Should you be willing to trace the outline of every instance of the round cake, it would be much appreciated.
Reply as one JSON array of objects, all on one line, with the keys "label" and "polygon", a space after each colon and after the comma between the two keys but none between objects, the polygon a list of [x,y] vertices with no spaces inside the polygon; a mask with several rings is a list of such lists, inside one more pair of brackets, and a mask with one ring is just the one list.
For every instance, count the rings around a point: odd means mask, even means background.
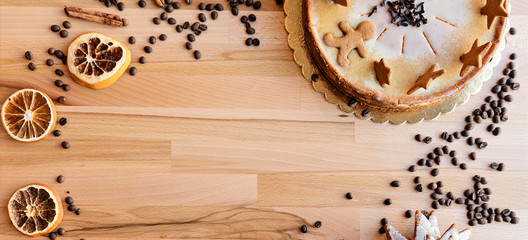
[{"label": "round cake", "polygon": [[464,88],[485,69],[493,57],[498,55],[499,46],[504,39],[510,8],[508,0],[396,0],[392,1],[328,0],[305,0],[303,7],[305,22],[305,39],[314,61],[324,75],[341,91],[371,107],[389,110],[404,111],[416,109],[438,103]]}]

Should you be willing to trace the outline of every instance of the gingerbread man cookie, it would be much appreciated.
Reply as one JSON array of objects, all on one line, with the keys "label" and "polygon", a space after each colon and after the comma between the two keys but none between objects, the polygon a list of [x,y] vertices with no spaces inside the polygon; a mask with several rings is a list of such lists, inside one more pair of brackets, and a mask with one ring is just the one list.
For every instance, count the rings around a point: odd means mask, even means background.
[{"label": "gingerbread man cookie", "polygon": [[345,67],[349,65],[348,55],[352,50],[356,49],[360,57],[365,58],[368,52],[368,51],[364,43],[364,41],[374,38],[376,31],[376,27],[372,22],[368,21],[364,21],[358,24],[356,29],[352,28],[349,23],[345,21],[341,21],[338,25],[345,35],[339,38],[334,37],[331,33],[327,33],[323,36],[323,40],[325,44],[329,46],[338,48],[337,62],[340,66]]}]

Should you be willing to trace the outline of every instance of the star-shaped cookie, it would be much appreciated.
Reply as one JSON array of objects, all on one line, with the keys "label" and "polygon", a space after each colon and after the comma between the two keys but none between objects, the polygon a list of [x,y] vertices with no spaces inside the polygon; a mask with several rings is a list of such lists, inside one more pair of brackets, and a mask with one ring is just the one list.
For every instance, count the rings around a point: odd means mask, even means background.
[{"label": "star-shaped cookie", "polygon": [[506,0],[487,0],[486,4],[485,6],[481,8],[481,14],[483,15],[487,15],[487,25],[488,29],[490,29],[493,22],[496,18],[497,17],[509,17],[509,12],[505,9],[504,4]]},{"label": "star-shaped cookie", "polygon": [[419,77],[418,78],[413,86],[408,90],[407,94],[410,95],[416,91],[421,88],[428,89],[432,81],[445,73],[445,70],[440,70],[436,71],[436,69],[437,65],[435,64],[430,67],[424,74]]},{"label": "star-shaped cookie", "polygon": [[468,240],[471,234],[471,228],[467,228],[460,232],[458,230],[456,224],[452,224],[450,228],[448,228],[444,234],[440,235],[437,217],[434,211],[431,211],[427,217],[420,212],[421,211],[416,211],[415,218],[415,234],[414,238],[408,237],[400,233],[393,227],[389,225],[385,225],[386,235],[387,240]]},{"label": "star-shaped cookie", "polygon": [[384,87],[384,85],[390,85],[390,80],[391,70],[386,64],[384,60],[384,58],[383,58],[379,61],[374,61],[374,68],[376,76],[376,78],[381,86]]},{"label": "star-shaped cookie", "polygon": [[469,70],[470,66],[473,66],[479,68],[482,66],[482,59],[485,53],[486,52],[487,52],[491,45],[491,42],[488,42],[480,46],[479,45],[479,41],[480,40],[476,39],[473,44],[469,52],[466,53],[461,56],[460,59],[463,63],[463,66],[460,73],[461,78],[462,76],[466,75]]}]

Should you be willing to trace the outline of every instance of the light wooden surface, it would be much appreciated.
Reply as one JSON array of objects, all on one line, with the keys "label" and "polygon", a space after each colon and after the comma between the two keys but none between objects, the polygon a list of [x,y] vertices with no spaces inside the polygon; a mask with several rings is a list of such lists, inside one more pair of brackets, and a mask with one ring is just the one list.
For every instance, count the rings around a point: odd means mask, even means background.
[{"label": "light wooden surface", "polygon": [[[156,26],[150,20],[161,12],[149,1],[148,9],[139,9],[136,1],[127,1],[126,11],[118,13],[129,21],[131,26],[119,29],[69,18],[62,13],[62,5],[67,4],[117,13],[117,8],[106,9],[97,1],[35,1],[1,0],[0,6],[0,101],[17,89],[29,87],[43,90],[55,99],[62,94],[68,97],[67,104],[57,104],[60,117],[68,117],[68,125],[58,127],[64,134],[58,138],[51,136],[39,143],[25,144],[12,141],[4,131],[0,131],[0,206],[5,206],[11,194],[19,187],[35,182],[44,183],[56,188],[63,199],[69,192],[83,212],[79,217],[67,211],[62,225],[68,232],[64,239],[110,240],[131,239],[235,239],[384,239],[378,232],[380,218],[385,217],[405,234],[412,235],[413,221],[402,216],[406,209],[430,209],[429,194],[412,191],[412,178],[420,174],[426,183],[432,180],[426,169],[410,174],[405,169],[434,148],[445,144],[436,137],[443,131],[454,131],[463,128],[463,118],[482,103],[507,61],[503,59],[482,91],[452,113],[420,124],[397,126],[376,124],[344,114],[313,90],[292,59],[292,52],[287,46],[283,11],[272,0],[265,0],[254,26],[262,43],[259,48],[243,46],[245,35],[243,25],[227,11],[221,12],[219,20],[207,22],[209,30],[200,36],[194,46],[202,52],[203,59],[196,62],[184,48],[184,36],[166,23]],[[521,89],[513,94],[515,101],[509,105],[509,121],[501,125],[504,132],[496,138],[486,132],[484,123],[478,126],[473,135],[485,137],[491,146],[478,152],[479,161],[469,162],[470,170],[462,171],[449,165],[445,159],[437,180],[444,180],[448,189],[459,195],[472,184],[471,177],[475,174],[486,176],[493,191],[490,205],[515,210],[522,221],[517,225],[503,223],[474,227],[473,239],[527,239],[528,217],[528,136],[528,93],[525,78],[528,66],[528,1],[516,0],[513,4],[512,25],[518,29],[517,36],[509,36],[505,55],[518,52],[517,68]],[[66,70],[61,63],[52,68],[44,65],[49,47],[65,50],[72,37],[87,31],[100,31],[124,41],[133,34],[138,42],[130,47],[138,73],[135,77],[125,74],[112,88],[96,91],[79,86],[68,77],[60,78],[73,87],[67,94],[53,85],[55,67]],[[462,227],[467,227],[464,206],[454,206],[438,210],[442,231],[455,221]],[[136,62],[149,35],[168,34],[168,40],[154,45],[145,65]],[[0,210],[0,239],[26,239],[11,226],[5,210]],[[179,23],[196,20],[197,0],[194,5],[172,13]],[[51,24],[59,24],[68,19],[73,26],[67,39],[62,39],[48,29]],[[34,53],[38,71],[30,72],[23,55],[27,49]],[[472,149],[460,141],[449,146],[457,150],[462,161]],[[417,133],[434,136],[435,140],[429,145],[417,143],[412,138]],[[308,234],[299,233],[302,224],[312,225],[317,219],[323,222],[322,229],[311,227]],[[506,172],[493,171],[486,167],[493,161],[506,163]],[[396,179],[402,182],[401,188],[389,188],[389,182]],[[66,177],[65,183],[57,184],[54,179],[59,173]],[[63,139],[72,143],[69,150],[60,149]],[[381,203],[387,196],[394,200],[388,208]],[[354,201],[345,200],[344,193],[354,192]]]}]

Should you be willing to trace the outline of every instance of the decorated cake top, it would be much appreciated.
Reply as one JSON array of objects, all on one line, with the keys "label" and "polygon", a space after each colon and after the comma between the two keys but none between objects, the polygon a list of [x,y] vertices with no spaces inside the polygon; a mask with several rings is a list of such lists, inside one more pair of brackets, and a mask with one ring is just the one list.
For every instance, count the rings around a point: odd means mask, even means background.
[{"label": "decorated cake top", "polygon": [[368,1],[350,0],[333,1],[325,0],[311,0],[313,7],[308,24],[316,29],[317,40],[321,42],[322,52],[339,73],[348,81],[391,98],[421,98],[454,88],[459,81],[485,65],[484,57],[490,50],[493,42],[498,43],[504,31],[502,27],[498,27],[499,18],[508,16],[508,7],[507,0],[400,0],[388,1],[372,0]]}]

